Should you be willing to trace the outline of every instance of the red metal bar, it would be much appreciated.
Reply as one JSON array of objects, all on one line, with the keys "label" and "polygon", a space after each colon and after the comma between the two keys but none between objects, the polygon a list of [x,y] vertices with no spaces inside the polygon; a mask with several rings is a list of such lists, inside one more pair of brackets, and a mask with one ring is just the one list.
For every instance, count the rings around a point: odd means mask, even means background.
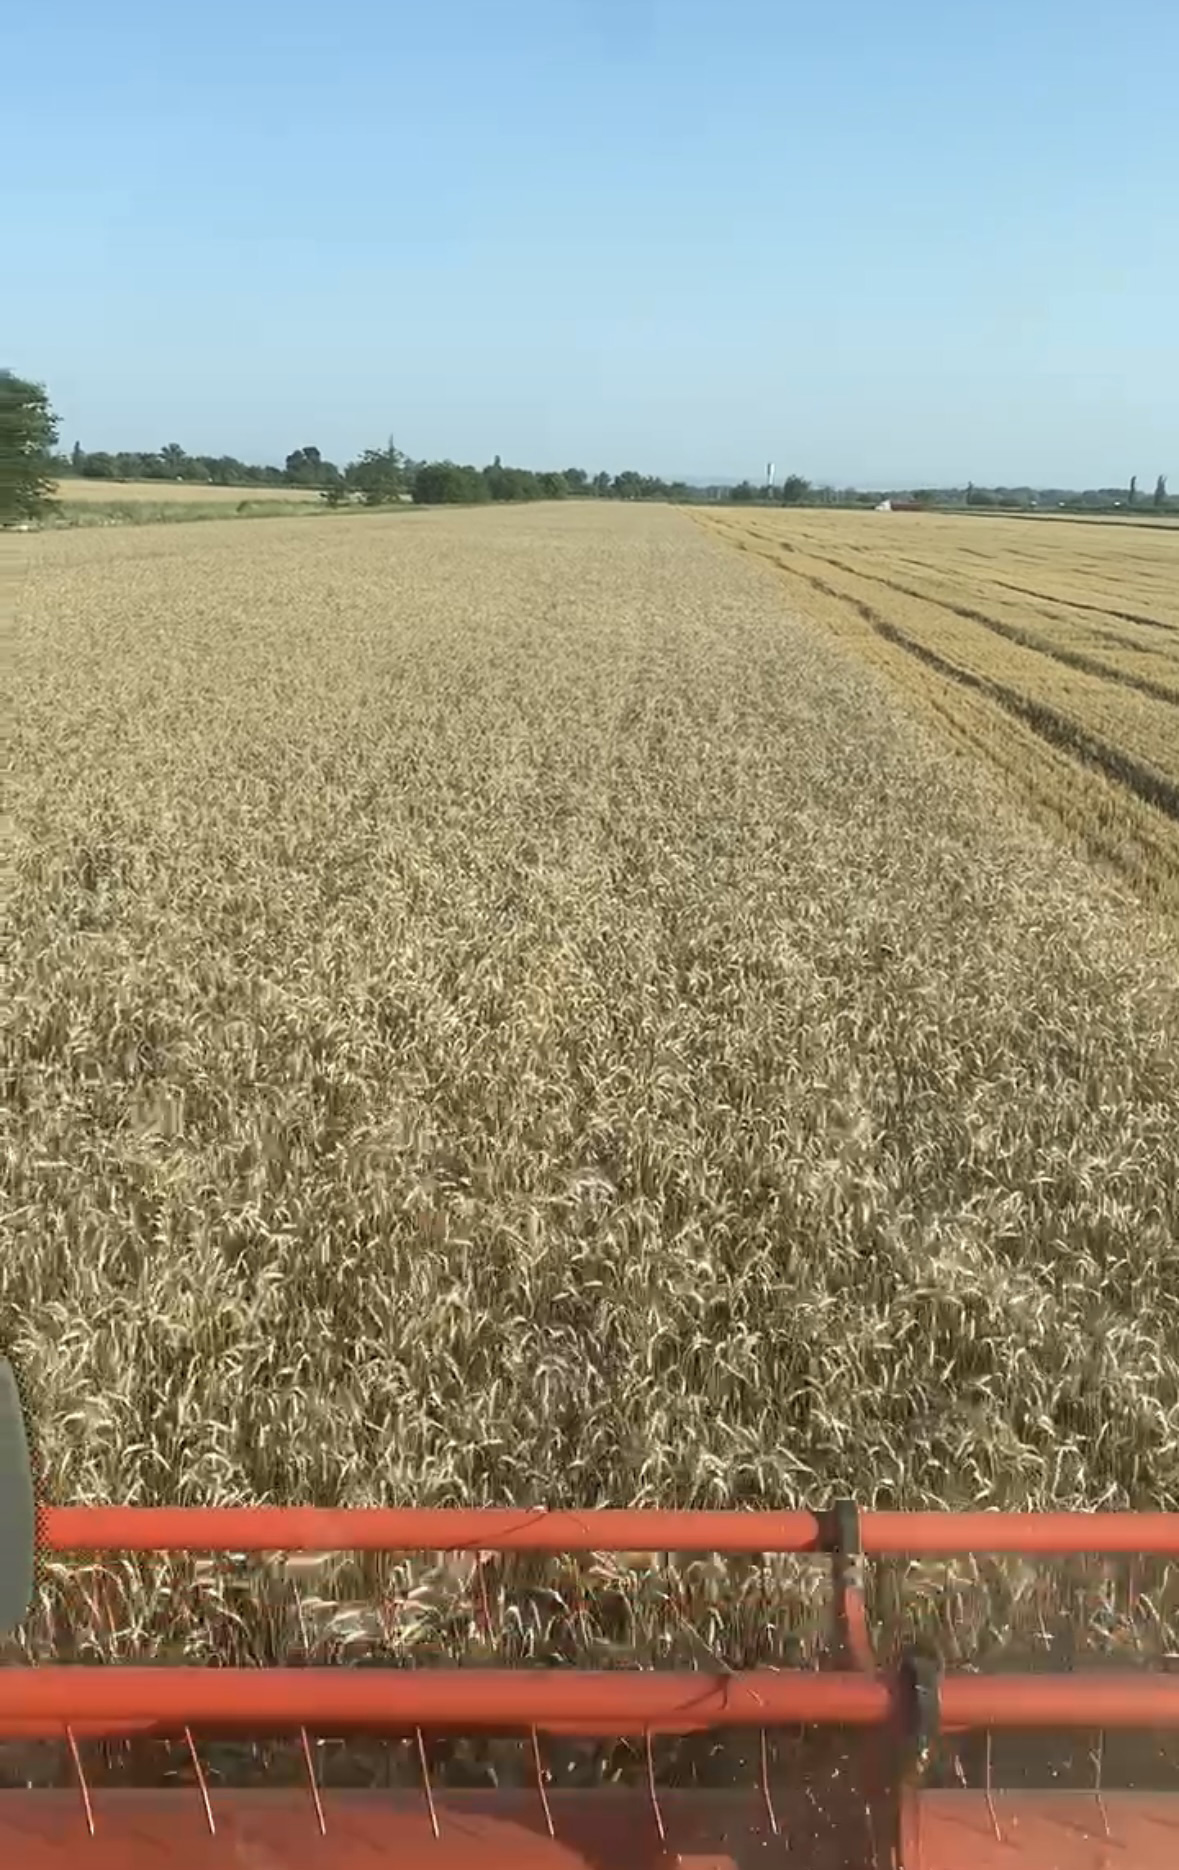
[{"label": "red metal bar", "polygon": [[867,1512],[861,1516],[864,1550],[873,1555],[956,1556],[972,1553],[1052,1556],[1154,1553],[1172,1556],[1179,1555],[1179,1513],[1127,1513]]},{"label": "red metal bar", "polygon": [[[70,1728],[89,1739],[101,1731],[198,1728],[261,1734],[310,1729],[314,1731],[536,1729],[583,1734],[687,1732],[715,1726],[824,1724],[875,1725],[889,1718],[893,1690],[885,1678],[797,1671],[712,1674],[636,1671],[290,1668],[265,1669],[53,1666],[0,1669],[0,1737]],[[1179,1680],[1175,1681],[1176,1720],[1179,1724]]]},{"label": "red metal bar", "polygon": [[[53,1666],[0,1669],[0,1738],[70,1729],[80,1737],[153,1728],[182,1732],[184,1728],[251,1733],[374,1731],[536,1729],[590,1735],[653,1732],[683,1733],[719,1726],[767,1727],[818,1724],[876,1727],[901,1711],[892,1678],[855,1672],[755,1671],[714,1675],[702,1672],[461,1669],[265,1669]],[[1179,1728],[1179,1675],[1104,1671],[1053,1676],[948,1675],[940,1683],[940,1714],[945,1728]]]},{"label": "red metal bar", "polygon": [[113,1507],[47,1507],[42,1510],[39,1527],[41,1548],[51,1551],[353,1551],[471,1550],[546,1553],[640,1550],[712,1551],[821,1550],[821,1529],[818,1517],[808,1512],[764,1513],[588,1510],[581,1512],[534,1509],[338,1509],[263,1507],[181,1508]]},{"label": "red metal bar", "polygon": [[1144,1670],[1077,1672],[1059,1675],[947,1675],[940,1683],[940,1715],[945,1728],[991,1729],[1090,1728],[1094,1730],[1168,1728],[1179,1725],[1179,1675]]},{"label": "red metal bar", "polygon": [[[811,1512],[489,1509],[250,1507],[57,1507],[43,1508],[38,1519],[41,1549],[61,1553],[96,1551],[194,1551],[198,1552],[484,1550],[558,1554],[595,1551],[758,1552],[818,1552],[826,1549],[824,1516]],[[1159,1553],[1179,1557],[1179,1513],[863,1513],[860,1521],[865,1554],[951,1556],[975,1552],[1035,1555]]]}]

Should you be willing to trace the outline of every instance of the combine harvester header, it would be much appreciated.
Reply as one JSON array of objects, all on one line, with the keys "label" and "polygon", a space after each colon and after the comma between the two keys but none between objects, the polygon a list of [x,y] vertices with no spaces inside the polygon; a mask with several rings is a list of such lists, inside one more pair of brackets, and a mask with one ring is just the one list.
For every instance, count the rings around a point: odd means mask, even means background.
[{"label": "combine harvester header", "polygon": [[[1001,1790],[989,1777],[971,1789],[936,1789],[926,1782],[941,1739],[976,1731],[1179,1729],[1179,1676],[1148,1669],[1024,1675],[947,1672],[915,1654],[880,1668],[872,1652],[864,1594],[866,1561],[878,1556],[1154,1554],[1179,1558],[1179,1515],[864,1514],[844,1501],[825,1512],[197,1509],[44,1507],[37,1516],[41,1554],[403,1552],[494,1554],[825,1554],[831,1566],[832,1667],[727,1669],[428,1666],[254,1668],[47,1664],[0,1668],[0,1766],[14,1742],[56,1741],[68,1780],[57,1788],[0,1790],[0,1865],[29,1870],[515,1870],[735,1870],[783,1863],[797,1870],[1178,1870],[1179,1795],[1104,1790],[1098,1768],[1090,1790]],[[730,1790],[660,1785],[653,1748],[664,1736],[747,1729],[750,1783]],[[332,1789],[316,1773],[316,1740],[329,1736],[408,1742],[418,1784],[393,1790]],[[456,1734],[517,1740],[531,1780],[511,1790],[453,1789],[431,1773],[431,1743]],[[553,1783],[544,1758],[558,1736],[630,1738],[642,1769],[638,1784],[563,1790]],[[181,1787],[104,1787],[86,1765],[101,1743],[148,1736],[172,1739],[190,1780]],[[217,1783],[208,1754],[225,1740],[290,1739],[304,1779],[271,1787]],[[832,1742],[830,1769],[796,1780],[776,1762],[776,1733],[823,1732]]]}]

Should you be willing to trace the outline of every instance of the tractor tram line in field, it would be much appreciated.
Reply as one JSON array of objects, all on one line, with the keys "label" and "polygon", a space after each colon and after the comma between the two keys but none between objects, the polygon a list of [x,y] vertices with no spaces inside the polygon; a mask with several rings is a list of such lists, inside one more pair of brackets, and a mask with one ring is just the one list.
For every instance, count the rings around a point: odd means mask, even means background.
[{"label": "tractor tram line in field", "polygon": [[[868,573],[827,558],[822,562],[852,577],[858,577],[972,623],[1007,641],[1088,675],[1129,687],[1169,705],[1179,705],[1179,688],[1121,669],[1022,628],[993,617],[971,606],[941,598],[934,594],[883,576]],[[1153,622],[1151,627],[1170,629],[1168,625]],[[1127,620],[1142,622],[1126,613],[1102,613],[1127,615]],[[1122,643],[1123,648],[1132,649],[1134,644]]]},{"label": "tractor tram line in field", "polygon": [[[1128,541],[1118,527],[1105,530],[1102,555],[1071,553],[1065,524],[1041,531],[1030,560],[1024,535],[996,521],[990,553],[963,542],[969,521],[943,515],[881,515],[755,512],[707,515],[705,525],[767,559],[799,594],[800,609],[883,670],[960,742],[994,766],[1038,815],[1066,831],[1086,853],[1173,913],[1179,906],[1179,733],[1173,711],[1179,703],[1179,644],[1159,644],[1159,633],[1179,638],[1179,605],[1174,619],[1079,596],[1073,587],[1081,559],[1096,590],[1116,576],[1155,610],[1174,555],[1174,542],[1157,532]],[[1025,563],[1058,590],[1033,589],[1017,579]],[[1094,614],[1130,626],[1113,634],[1087,621]],[[904,525],[902,552],[895,530]]]},{"label": "tractor tram line in field", "polygon": [[993,583],[1003,589],[1038,600],[1055,608],[1064,605],[1069,608],[1132,623],[1146,628],[1179,635],[1179,623],[1172,623],[1136,612],[1113,608],[1088,602],[1072,597],[1058,599],[1047,593],[998,579],[991,579]]}]

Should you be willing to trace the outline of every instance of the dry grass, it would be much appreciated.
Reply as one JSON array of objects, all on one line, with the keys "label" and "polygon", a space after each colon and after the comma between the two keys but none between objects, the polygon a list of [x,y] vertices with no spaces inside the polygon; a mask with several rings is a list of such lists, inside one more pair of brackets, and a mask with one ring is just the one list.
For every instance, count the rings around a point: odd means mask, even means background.
[{"label": "dry grass", "polygon": [[[53,534],[0,541],[0,567],[17,577],[6,1116],[7,1209],[0,1333],[27,1376],[50,1496],[66,1500],[789,1504],[851,1490],[869,1505],[1179,1505],[1179,976],[1153,925],[1009,809],[987,775],[924,732],[874,671],[786,608],[772,579],[669,510],[585,507],[365,520]],[[681,1653],[685,1605],[709,1644],[738,1659],[814,1641],[814,1587],[782,1609],[781,1578],[701,1569],[594,1581],[595,1621],[562,1597],[503,1583],[514,1653]],[[264,1655],[477,1645],[465,1577],[357,1569],[269,1584],[220,1581],[217,1653]],[[1164,1572],[1133,1601],[1106,1575],[1052,1593],[1011,1568],[953,1574],[964,1647],[1081,1629],[1101,1648],[1169,1639],[1175,1591]],[[45,1645],[71,1603],[73,1642],[208,1653],[177,1567],[171,1595],[134,1567],[50,1595],[29,1641]],[[931,1623],[938,1566],[888,1615]],[[875,518],[863,524],[898,553],[924,535]],[[323,1611],[342,1591],[378,1608]],[[1162,589],[1122,606],[1164,614]]]},{"label": "dry grass", "polygon": [[282,486],[216,486],[201,482],[154,480],[136,481],[98,480],[71,478],[57,484],[53,497],[65,505],[120,502],[224,504],[233,508],[243,500],[262,499],[268,501],[305,502],[309,499],[308,489]]},{"label": "dry grass", "polygon": [[777,566],[791,600],[880,668],[961,743],[1003,772],[1020,803],[1030,804],[1053,829],[1065,828],[1078,850],[1168,913],[1179,909],[1179,536],[1166,527],[980,520],[937,515],[753,512],[707,514],[704,523]]}]

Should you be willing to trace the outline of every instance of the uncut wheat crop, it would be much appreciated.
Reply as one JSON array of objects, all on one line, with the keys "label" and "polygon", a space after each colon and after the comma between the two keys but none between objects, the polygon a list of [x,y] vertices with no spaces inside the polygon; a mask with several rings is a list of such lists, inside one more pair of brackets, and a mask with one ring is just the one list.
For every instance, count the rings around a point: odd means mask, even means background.
[{"label": "uncut wheat crop", "polygon": [[730,508],[701,513],[705,525],[776,567],[785,599],[887,675],[906,700],[1002,779],[1010,795],[1089,861],[1175,921],[1179,912],[1179,531],[1168,523],[1021,519],[944,514]]},{"label": "uncut wheat crop", "polygon": [[599,506],[50,534],[0,542],[15,609],[7,931],[6,1207],[0,1330],[25,1379],[48,1497],[67,1501],[796,1504],[850,1491],[869,1506],[1179,1506],[1179,975],[1164,927],[1017,811],[996,781],[841,640],[789,605],[773,572],[674,512]]},{"label": "uncut wheat crop", "polygon": [[318,497],[306,488],[263,484],[229,486],[197,481],[169,480],[113,480],[76,477],[59,482],[54,489],[55,500],[69,507],[112,502],[123,504],[147,503],[152,505],[197,503],[225,505],[227,509],[237,504],[256,502],[297,504]]}]

